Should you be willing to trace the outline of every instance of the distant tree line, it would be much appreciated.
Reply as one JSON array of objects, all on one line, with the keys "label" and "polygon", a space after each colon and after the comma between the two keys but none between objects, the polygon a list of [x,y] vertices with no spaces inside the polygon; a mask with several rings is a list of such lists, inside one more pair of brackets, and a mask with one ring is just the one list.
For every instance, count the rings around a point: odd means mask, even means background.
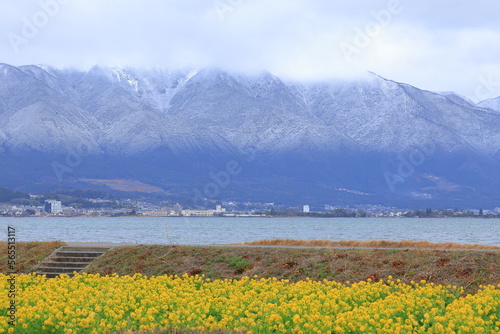
[{"label": "distant tree line", "polygon": [[273,209],[260,212],[255,212],[255,214],[264,214],[267,216],[281,216],[285,217],[289,216],[310,217],[367,217],[367,213],[361,210],[357,211],[353,211],[342,208],[338,208],[330,212],[306,212],[298,211],[293,209],[283,210],[278,211]]},{"label": "distant tree line", "polygon": [[497,214],[490,212],[488,214],[484,214],[483,209],[479,209],[478,215],[474,211],[466,210],[459,210],[456,208],[453,210],[449,210],[439,209],[435,210],[430,208],[423,210],[415,209],[411,211],[404,214],[405,217],[435,218],[446,217],[473,217],[496,218],[500,218],[500,214]]},{"label": "distant tree line", "polygon": [[[24,193],[3,188],[0,187],[0,202],[14,205],[35,206],[42,206],[46,200],[60,200],[64,206],[70,206],[76,208],[117,208],[121,207],[115,200],[113,196],[107,192],[95,190],[60,190],[52,191],[36,198],[30,198],[29,194]],[[95,199],[97,198],[109,201],[110,202],[97,202],[97,203],[87,200],[90,199]]]},{"label": "distant tree line", "polygon": [[[255,212],[255,214],[264,214],[267,216],[284,217],[288,217],[292,216],[297,217],[374,217],[374,214],[370,214],[362,210],[349,210],[342,208],[336,208],[335,210],[328,212],[303,212],[296,209],[278,210],[273,209],[259,212]],[[472,217],[495,218],[500,218],[500,214],[491,213],[484,214],[482,209],[479,210],[479,214],[477,214],[472,211],[467,210],[459,211],[458,209],[452,210],[448,210],[427,208],[426,210],[416,209],[403,213],[401,217],[418,218],[434,218],[457,217]]]}]

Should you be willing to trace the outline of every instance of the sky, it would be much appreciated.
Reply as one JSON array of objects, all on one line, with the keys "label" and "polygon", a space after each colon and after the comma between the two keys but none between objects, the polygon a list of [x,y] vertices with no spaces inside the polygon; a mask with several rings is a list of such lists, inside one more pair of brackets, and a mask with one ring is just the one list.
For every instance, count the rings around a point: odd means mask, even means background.
[{"label": "sky", "polygon": [[13,65],[44,64],[62,68],[71,67],[87,69],[95,65],[124,66],[147,68],[159,67],[169,69],[215,66],[226,70],[244,73],[253,73],[265,70],[287,80],[314,81],[355,77],[367,71],[372,71],[386,78],[432,91],[454,91],[476,102],[500,95],[500,0],[455,1],[449,0],[204,0],[0,0],[0,62]]}]

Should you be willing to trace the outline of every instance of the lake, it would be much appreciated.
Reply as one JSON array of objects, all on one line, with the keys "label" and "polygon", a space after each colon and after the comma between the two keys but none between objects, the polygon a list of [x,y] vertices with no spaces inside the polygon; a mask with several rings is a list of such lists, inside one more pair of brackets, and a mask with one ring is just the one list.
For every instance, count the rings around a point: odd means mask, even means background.
[{"label": "lake", "polygon": [[0,225],[3,232],[3,241],[7,240],[7,225],[16,228],[16,240],[21,241],[48,241],[59,240],[69,242],[102,242],[125,243],[202,245],[235,243],[265,239],[285,238],[309,240],[313,239],[346,240],[408,240],[438,242],[451,242],[500,246],[500,219],[423,219],[401,218],[251,218],[226,217],[222,218],[182,217],[101,217],[97,218],[85,217],[48,217],[10,218],[2,217],[0,221]]}]

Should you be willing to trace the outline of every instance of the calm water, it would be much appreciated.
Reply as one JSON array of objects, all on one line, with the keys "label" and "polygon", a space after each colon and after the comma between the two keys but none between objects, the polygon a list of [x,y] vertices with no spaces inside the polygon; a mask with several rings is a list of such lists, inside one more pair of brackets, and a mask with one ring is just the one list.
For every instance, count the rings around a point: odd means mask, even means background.
[{"label": "calm water", "polygon": [[167,218],[56,218],[0,218],[0,226],[3,236],[2,241],[7,239],[7,225],[16,227],[16,239],[22,241],[50,241],[55,240],[89,242],[139,243],[148,244],[223,244],[276,238],[348,240],[423,240],[435,242],[475,243],[500,246],[500,219],[395,219],[373,218],[359,219],[337,218],[188,218],[177,217]]}]

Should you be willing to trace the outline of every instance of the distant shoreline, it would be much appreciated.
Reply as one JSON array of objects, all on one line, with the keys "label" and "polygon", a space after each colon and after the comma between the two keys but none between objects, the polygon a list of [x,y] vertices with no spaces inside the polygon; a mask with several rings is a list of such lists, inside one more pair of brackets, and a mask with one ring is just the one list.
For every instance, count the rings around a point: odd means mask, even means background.
[{"label": "distant shoreline", "polygon": [[191,219],[208,218],[212,219],[221,218],[250,218],[248,219],[257,218],[268,218],[272,219],[289,218],[299,218],[314,219],[321,218],[340,219],[338,218],[347,219],[500,219],[500,217],[477,216],[475,217],[393,217],[389,216],[367,217],[333,217],[311,216],[153,216],[131,215],[116,216],[110,215],[97,216],[79,215],[56,215],[38,216],[32,215],[34,216],[0,216],[0,218],[65,218],[165,218],[169,219],[174,218],[187,218]]}]

